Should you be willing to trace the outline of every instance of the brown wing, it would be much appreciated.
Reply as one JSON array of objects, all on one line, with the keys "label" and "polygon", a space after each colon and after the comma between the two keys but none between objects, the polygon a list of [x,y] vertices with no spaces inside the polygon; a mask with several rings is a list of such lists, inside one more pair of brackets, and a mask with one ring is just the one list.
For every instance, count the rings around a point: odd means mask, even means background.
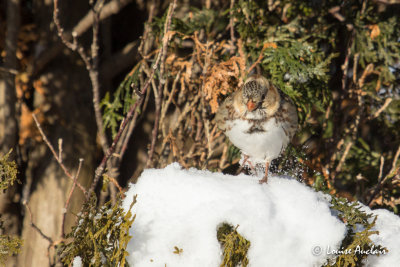
[{"label": "brown wing", "polygon": [[281,105],[279,110],[280,116],[279,116],[282,123],[282,126],[285,132],[288,136],[290,141],[292,139],[296,132],[298,127],[298,117],[296,107],[288,96],[284,95],[281,99]]}]

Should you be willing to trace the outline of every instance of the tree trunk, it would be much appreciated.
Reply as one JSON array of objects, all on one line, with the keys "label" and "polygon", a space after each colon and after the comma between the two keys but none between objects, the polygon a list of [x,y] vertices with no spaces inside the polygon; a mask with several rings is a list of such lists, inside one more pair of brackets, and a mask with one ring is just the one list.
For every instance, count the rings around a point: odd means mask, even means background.
[{"label": "tree trunk", "polygon": [[[20,23],[20,0],[7,0],[7,25],[5,43],[5,49],[6,55],[4,61],[5,71],[0,72],[0,156],[6,155],[12,148],[13,152],[10,156],[10,160],[16,160],[18,129],[17,124],[16,103],[15,78],[15,71],[17,68],[17,60],[16,56],[17,44],[17,40]],[[16,186],[12,186],[4,193],[0,191],[0,214],[2,214],[2,219],[5,224],[4,227],[7,235],[18,235],[19,231],[19,222],[20,218],[18,210],[18,196]],[[10,258],[8,262],[10,266],[15,265],[15,258]]]}]

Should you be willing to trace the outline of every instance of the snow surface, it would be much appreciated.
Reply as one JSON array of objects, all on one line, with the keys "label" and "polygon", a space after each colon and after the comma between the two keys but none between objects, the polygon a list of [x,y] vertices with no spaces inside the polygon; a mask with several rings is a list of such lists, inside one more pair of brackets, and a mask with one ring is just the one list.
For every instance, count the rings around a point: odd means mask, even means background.
[{"label": "snow surface", "polygon": [[[260,185],[257,178],[245,175],[234,176],[193,169],[183,171],[178,164],[174,163],[161,170],[151,169],[144,171],[136,184],[131,186],[124,201],[124,210],[128,209],[135,194],[138,202],[132,207],[136,217],[131,229],[132,238],[127,249],[130,254],[126,260],[134,266],[213,266],[220,266],[222,251],[216,237],[217,227],[225,222],[238,226],[238,232],[252,243],[248,252],[250,266],[321,266],[327,258],[325,254],[313,255],[312,251],[315,246],[337,248],[345,235],[345,225],[331,214],[327,197],[314,191],[295,180],[287,177],[270,177],[268,183]],[[184,250],[178,254],[174,253],[175,247]]]},{"label": "snow surface", "polygon": [[[218,226],[225,222],[238,226],[238,232],[252,243],[248,252],[250,266],[255,267],[273,266],[277,267],[284,266],[321,266],[331,256],[327,252],[337,250],[346,232],[345,225],[334,216],[329,208],[329,196],[314,191],[305,185],[290,177],[269,177],[268,184],[259,185],[257,177],[245,175],[234,176],[193,169],[183,170],[176,162],[163,169],[149,169],[144,171],[136,184],[131,184],[123,204],[124,209],[128,210],[134,196],[137,195],[137,201],[132,210],[136,218],[130,230],[132,238],[126,250],[131,254],[126,258],[129,264],[137,267],[154,266],[217,267],[221,264],[222,250],[216,236]],[[392,267],[397,266],[400,261],[400,218],[389,211],[383,210],[371,211],[368,207],[364,207],[365,211],[379,215],[374,229],[380,231],[380,235],[372,235],[371,240],[389,249],[389,253],[378,257],[370,255],[366,262],[366,266]],[[175,247],[182,251],[177,255]]]},{"label": "snow surface", "polygon": [[371,267],[374,266],[385,267],[389,267],[400,266],[400,217],[387,210],[381,209],[371,211],[368,207],[364,207],[364,211],[368,213],[372,213],[378,216],[376,223],[372,230],[378,230],[380,235],[371,235],[370,237],[373,242],[381,245],[389,250],[388,254],[379,256],[373,255],[368,256],[365,266]]},{"label": "snow surface", "polygon": [[80,256],[76,256],[73,261],[72,266],[75,267],[82,267],[82,260]]}]

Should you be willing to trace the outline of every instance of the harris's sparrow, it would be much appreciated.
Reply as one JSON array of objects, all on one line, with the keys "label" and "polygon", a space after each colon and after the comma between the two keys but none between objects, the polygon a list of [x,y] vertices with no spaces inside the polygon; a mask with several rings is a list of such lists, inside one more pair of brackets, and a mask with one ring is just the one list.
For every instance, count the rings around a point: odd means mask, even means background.
[{"label": "harris's sparrow", "polygon": [[227,97],[223,103],[219,108],[216,115],[216,122],[219,128],[224,131],[226,135],[234,145],[240,149],[244,158],[243,165],[247,162],[252,166],[259,165],[260,163],[265,164],[265,174],[260,183],[267,182],[269,165],[272,160],[278,157],[287,146],[296,132],[298,124],[298,120],[296,108],[289,98],[265,78],[259,75],[255,75],[248,78],[242,87],[231,95]]}]

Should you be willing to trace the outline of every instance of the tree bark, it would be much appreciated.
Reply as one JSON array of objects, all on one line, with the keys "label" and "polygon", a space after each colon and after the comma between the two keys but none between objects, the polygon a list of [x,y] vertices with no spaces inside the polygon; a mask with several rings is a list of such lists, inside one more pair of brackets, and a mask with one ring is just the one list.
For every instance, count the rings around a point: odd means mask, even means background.
[{"label": "tree bark", "polygon": [[[6,155],[12,148],[13,152],[10,156],[10,160],[15,160],[17,147],[18,133],[17,115],[16,108],[15,71],[17,68],[17,59],[16,57],[18,33],[20,24],[20,0],[7,0],[7,23],[5,43],[5,49],[6,55],[4,61],[4,70],[0,75],[0,156]],[[19,231],[19,221],[18,200],[17,188],[14,186],[8,189],[5,193],[0,192],[0,213],[5,224],[5,234],[12,235],[18,235]],[[15,266],[15,258],[8,259],[8,266]]]}]

